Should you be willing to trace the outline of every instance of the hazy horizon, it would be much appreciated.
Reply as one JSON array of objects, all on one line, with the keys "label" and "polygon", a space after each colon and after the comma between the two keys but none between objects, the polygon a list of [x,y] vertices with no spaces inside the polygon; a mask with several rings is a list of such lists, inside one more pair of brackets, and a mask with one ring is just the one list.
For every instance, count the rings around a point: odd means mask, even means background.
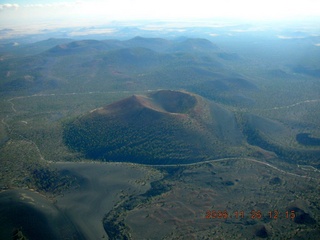
[{"label": "hazy horizon", "polygon": [[14,1],[0,1],[0,29],[5,29],[9,28],[18,29],[30,29],[30,31],[37,29],[48,29],[77,26],[89,26],[106,25],[116,21],[128,22],[144,20],[147,21],[157,21],[190,22],[203,21],[209,19],[218,19],[229,22],[239,22],[256,23],[298,21],[303,21],[307,20],[311,23],[316,18],[320,17],[320,2],[313,0],[296,0],[292,1],[284,0],[259,1],[247,0],[238,1],[234,0],[220,1],[214,1],[202,0],[185,2],[180,0],[174,1],[165,0],[160,2],[154,2],[143,0],[110,0],[108,1],[96,0],[91,1],[87,0],[78,1],[70,0],[63,1],[59,0],[37,1],[16,0]]}]

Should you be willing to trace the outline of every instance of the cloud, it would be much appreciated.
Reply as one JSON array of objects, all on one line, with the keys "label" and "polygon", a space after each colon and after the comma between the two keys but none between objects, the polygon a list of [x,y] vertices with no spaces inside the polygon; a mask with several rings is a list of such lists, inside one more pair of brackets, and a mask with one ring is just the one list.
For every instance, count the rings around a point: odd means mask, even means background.
[{"label": "cloud", "polygon": [[[266,1],[248,0],[194,0],[190,1],[180,0],[163,0],[159,1],[141,0],[49,0],[45,1],[37,0],[30,1],[20,0],[16,0],[17,4],[0,4],[0,27],[5,28],[17,26],[25,26],[29,27],[41,24],[46,24],[50,26],[77,26],[98,24],[103,24],[117,20],[125,21],[142,20],[172,20],[182,22],[186,22],[190,25],[209,19],[219,19],[235,21],[262,20],[281,20],[298,16],[302,19],[306,16],[320,16],[320,0],[270,0]],[[221,27],[217,26],[210,25],[210,27]],[[251,31],[257,31],[257,29],[251,29]],[[239,29],[243,30],[249,31],[245,29]]]},{"label": "cloud", "polygon": [[290,36],[278,35],[277,37],[280,39],[303,39],[307,37],[305,36]]},{"label": "cloud", "polygon": [[79,1],[75,2],[57,2],[42,4],[29,4],[25,5],[25,7],[30,8],[52,8],[69,7],[73,7],[81,3],[82,2]]},{"label": "cloud", "polygon": [[17,4],[0,4],[0,11],[8,9],[15,9],[19,8],[19,5]]},{"label": "cloud", "polygon": [[104,29],[90,29],[78,31],[74,31],[69,34],[69,36],[85,36],[90,34],[101,35],[106,35],[114,33],[117,30],[110,28],[106,28]]}]

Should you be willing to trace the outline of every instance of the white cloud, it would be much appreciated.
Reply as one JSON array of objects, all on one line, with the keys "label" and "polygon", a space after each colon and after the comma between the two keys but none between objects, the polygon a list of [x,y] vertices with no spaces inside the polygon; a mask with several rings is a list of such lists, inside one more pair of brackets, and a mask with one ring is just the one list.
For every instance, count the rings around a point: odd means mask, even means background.
[{"label": "white cloud", "polygon": [[288,36],[278,35],[277,37],[280,39],[303,39],[307,37],[303,36]]},{"label": "white cloud", "polygon": [[69,32],[69,36],[85,36],[90,34],[94,34],[107,35],[115,32],[117,30],[110,28],[107,28],[103,29],[91,29],[78,31],[74,31],[70,33]]},{"label": "white cloud", "polygon": [[17,4],[0,4],[0,12],[2,10],[11,9],[15,9],[19,8],[19,5]]},{"label": "white cloud", "polygon": [[70,7],[74,7],[79,4],[81,3],[79,2],[52,2],[54,3],[38,4],[30,4],[24,5],[24,7],[29,8],[53,8]]},{"label": "white cloud", "polygon": [[[153,19],[183,21],[189,20],[194,21],[201,19],[218,18],[220,17],[249,20],[281,20],[287,18],[291,18],[309,16],[316,16],[320,17],[320,0],[264,0],[262,1],[252,0],[169,0],[154,1],[148,0],[84,0],[80,1],[72,0],[51,0],[43,1],[39,0],[28,4],[0,4],[0,27],[4,27],[13,23],[23,25],[29,25],[42,23],[60,25],[62,24],[69,25],[88,23],[92,24],[95,22],[98,24],[106,23],[115,20],[141,20]],[[16,9],[16,11],[11,11],[8,9]]]}]

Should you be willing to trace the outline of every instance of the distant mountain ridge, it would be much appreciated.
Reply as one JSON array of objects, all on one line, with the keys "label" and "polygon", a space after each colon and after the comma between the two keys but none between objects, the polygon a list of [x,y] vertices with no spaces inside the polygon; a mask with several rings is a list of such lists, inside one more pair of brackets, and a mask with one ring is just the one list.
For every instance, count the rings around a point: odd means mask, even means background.
[{"label": "distant mountain ridge", "polygon": [[[226,64],[229,55],[209,40],[198,38],[188,38],[176,40],[170,40],[159,38],[150,38],[136,37],[132,39],[122,41],[112,39],[100,41],[96,40],[85,40],[73,41],[69,39],[52,39],[40,42],[41,48],[48,46],[46,51],[32,55],[19,58],[14,58],[0,62],[1,89],[0,93],[12,95],[27,95],[39,93],[96,91],[110,91],[116,89],[123,91],[155,89],[185,89],[211,99],[226,99],[233,103],[241,104],[246,102],[245,97],[234,99],[240,90],[241,96],[257,88],[250,80],[231,71]],[[214,91],[205,91],[208,87],[214,86]],[[220,85],[225,87],[223,91],[219,90]],[[230,61],[235,61],[233,54]],[[50,48],[55,42],[59,44]],[[32,49],[37,45],[33,44]],[[217,88],[214,83],[218,83]]]},{"label": "distant mountain ridge", "polygon": [[64,44],[60,44],[48,50],[49,52],[53,53],[57,51],[68,51],[71,53],[81,53],[87,50],[94,50],[107,51],[112,49],[127,48],[146,48],[150,49],[154,51],[163,52],[185,52],[196,51],[200,52],[207,51],[211,51],[222,52],[215,44],[206,39],[196,38],[188,38],[182,41],[168,40],[160,38],[145,38],[139,36],[125,41],[115,40],[105,40],[101,41],[95,40],[82,40],[74,41]]}]

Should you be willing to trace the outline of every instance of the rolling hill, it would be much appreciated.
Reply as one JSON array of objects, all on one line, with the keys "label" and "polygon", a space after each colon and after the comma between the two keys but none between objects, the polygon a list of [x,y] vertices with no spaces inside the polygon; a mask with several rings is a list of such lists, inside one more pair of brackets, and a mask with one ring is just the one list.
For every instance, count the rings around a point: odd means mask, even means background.
[{"label": "rolling hill", "polygon": [[[5,95],[27,95],[39,93],[99,91],[111,91],[115,89],[122,91],[156,89],[186,89],[201,95],[202,83],[208,81],[216,80],[228,83],[235,73],[226,66],[226,61],[220,56],[230,54],[223,51],[213,43],[205,39],[197,38],[188,38],[181,40],[169,40],[158,38],[151,38],[135,37],[135,38],[123,41],[117,40],[83,40],[73,41],[69,39],[51,39],[44,42],[39,42],[39,48],[35,54],[30,54],[13,58],[4,58],[0,63],[0,94]],[[36,44],[24,46],[23,52],[32,52]],[[240,87],[239,92],[243,92]],[[58,44],[52,47],[54,43]],[[39,53],[40,49],[44,50]]]}]

